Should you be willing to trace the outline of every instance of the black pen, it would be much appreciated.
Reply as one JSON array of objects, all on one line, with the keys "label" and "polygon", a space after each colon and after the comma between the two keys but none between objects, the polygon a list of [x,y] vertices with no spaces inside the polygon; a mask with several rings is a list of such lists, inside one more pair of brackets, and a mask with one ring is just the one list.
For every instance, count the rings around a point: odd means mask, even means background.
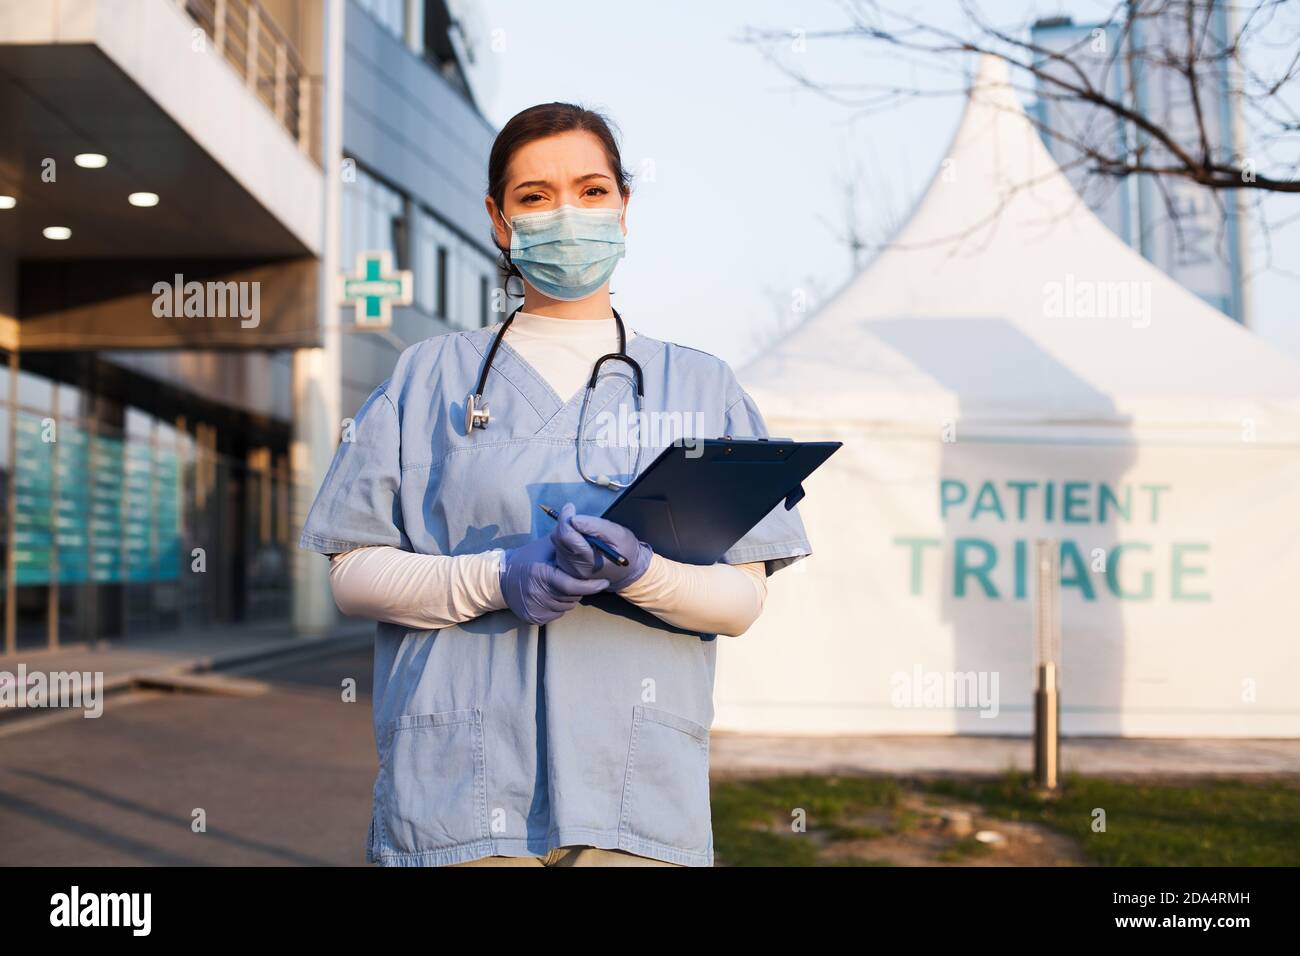
[{"label": "black pen", "polygon": [[[600,539],[590,535],[583,534],[584,539],[594,548],[600,551],[620,566],[627,566],[629,562],[613,548]],[[544,504],[539,503],[539,507],[547,514],[558,521],[560,517],[559,513]]]}]

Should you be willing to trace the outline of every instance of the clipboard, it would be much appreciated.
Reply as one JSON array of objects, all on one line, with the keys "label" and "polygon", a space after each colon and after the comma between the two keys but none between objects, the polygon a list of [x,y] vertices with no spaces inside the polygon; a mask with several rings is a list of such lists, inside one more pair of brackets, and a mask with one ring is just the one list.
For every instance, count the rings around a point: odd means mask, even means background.
[{"label": "clipboard", "polygon": [[660,555],[684,563],[707,565],[716,562],[781,502],[788,511],[804,497],[802,482],[842,446],[841,442],[797,442],[787,439],[756,438],[736,439],[725,436],[717,439],[679,439],[670,445],[607,507],[602,517],[628,527]]},{"label": "clipboard", "polygon": [[[601,516],[629,528],[659,554],[682,563],[711,565],[783,502],[788,511],[804,497],[802,482],[843,445],[840,441],[804,442],[775,438],[735,438],[725,436],[715,439],[679,439],[670,444],[604,511]],[[582,602],[676,633],[696,633],[677,628],[612,593],[587,596]]]}]

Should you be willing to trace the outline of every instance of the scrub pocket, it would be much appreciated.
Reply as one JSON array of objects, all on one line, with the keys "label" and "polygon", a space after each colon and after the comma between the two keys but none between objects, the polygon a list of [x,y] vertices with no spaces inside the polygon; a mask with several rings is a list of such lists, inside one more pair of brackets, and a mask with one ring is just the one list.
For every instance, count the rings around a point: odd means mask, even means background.
[{"label": "scrub pocket", "polygon": [[404,715],[394,720],[386,762],[380,772],[383,784],[381,812],[387,852],[421,853],[478,841],[488,837],[485,754],[481,711],[475,708],[428,714]]},{"label": "scrub pocket", "polygon": [[635,706],[623,797],[620,831],[646,841],[696,853],[707,853],[711,843],[711,815],[708,770],[709,732],[702,724],[677,714],[645,705]]}]

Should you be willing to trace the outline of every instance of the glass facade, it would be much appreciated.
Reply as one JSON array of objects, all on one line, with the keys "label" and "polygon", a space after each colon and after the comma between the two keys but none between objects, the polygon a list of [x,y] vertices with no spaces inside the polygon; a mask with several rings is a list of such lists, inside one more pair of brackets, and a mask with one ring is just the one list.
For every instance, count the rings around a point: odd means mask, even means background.
[{"label": "glass facade", "polygon": [[287,620],[290,608],[289,549],[289,474],[286,438],[221,447],[218,422],[230,413],[213,406],[213,422],[181,417],[172,419],[42,375],[21,371],[13,390],[7,355],[0,375],[0,466],[7,519],[0,524],[4,570],[4,646],[21,649],[143,634],[170,628],[215,626],[261,620]]}]

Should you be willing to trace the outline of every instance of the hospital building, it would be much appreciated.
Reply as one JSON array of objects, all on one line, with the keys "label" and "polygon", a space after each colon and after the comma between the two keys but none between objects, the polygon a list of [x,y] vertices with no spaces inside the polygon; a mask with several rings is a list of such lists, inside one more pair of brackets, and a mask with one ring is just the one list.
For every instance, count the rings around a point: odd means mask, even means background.
[{"label": "hospital building", "polygon": [[[493,323],[501,282],[482,204],[487,156],[495,131],[479,106],[493,63],[477,6],[451,0],[0,0],[0,502],[3,621],[0,654],[184,629],[293,628],[322,633],[335,621],[322,558],[297,550],[297,531],[333,453],[342,423],[389,373],[401,348],[430,336]],[[372,283],[358,305],[341,303],[347,276]]]}]

